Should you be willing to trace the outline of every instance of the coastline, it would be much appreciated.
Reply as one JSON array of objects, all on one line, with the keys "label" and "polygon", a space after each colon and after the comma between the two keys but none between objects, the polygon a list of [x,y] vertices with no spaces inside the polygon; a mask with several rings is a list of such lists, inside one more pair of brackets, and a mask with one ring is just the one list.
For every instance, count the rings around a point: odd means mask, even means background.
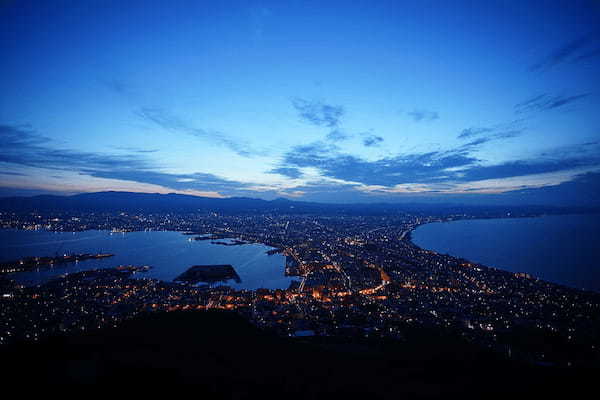
[{"label": "coastline", "polygon": [[[175,274],[171,277],[171,271],[182,270],[196,264],[220,264],[229,263],[244,266],[246,276],[242,275],[242,285],[238,287],[237,282],[235,290],[254,290],[252,285],[257,285],[262,273],[267,274],[266,287],[279,288],[276,282],[280,276],[268,272],[274,264],[278,264],[281,277],[285,280],[285,259],[271,256],[267,252],[279,249],[264,243],[248,241],[234,246],[225,246],[208,242],[195,246],[189,243],[182,230],[165,229],[148,231],[144,230],[135,231],[127,235],[113,235],[110,230],[99,230],[91,229],[74,232],[56,232],[43,229],[31,230],[9,228],[11,229],[0,229],[5,239],[3,243],[4,255],[7,261],[25,257],[44,257],[54,254],[57,250],[83,252],[112,249],[111,253],[118,253],[118,257],[114,261],[90,260],[83,263],[73,264],[73,269],[61,264],[59,270],[55,268],[7,273],[6,277],[28,287],[43,284],[64,273],[68,274],[91,270],[110,268],[119,265],[138,265],[146,264],[156,266],[149,276],[169,284],[176,278]],[[175,270],[169,266],[162,256],[159,265],[154,265],[154,259],[149,259],[148,251],[135,249],[151,248],[156,241],[162,241],[164,237],[175,249],[187,249],[178,261]],[[262,255],[260,261],[254,261],[250,267],[245,267],[249,260]],[[238,238],[238,235],[222,235],[223,239]],[[125,250],[131,243],[133,247],[134,253]],[[240,258],[239,254],[251,254],[246,258]],[[245,250],[228,250],[247,246]],[[288,288],[288,283],[284,282],[281,287]],[[265,264],[266,268],[259,267],[261,263]]]},{"label": "coastline", "polygon": [[[569,217],[573,216],[580,217],[592,215],[600,217],[600,213],[577,213],[573,214],[548,214],[532,216],[524,216],[496,217],[484,218],[480,217],[472,218],[462,218],[442,219],[420,223],[408,231],[404,237],[410,244],[419,250],[452,257],[457,259],[466,261],[473,265],[486,268],[506,272],[518,276],[527,276],[532,279],[550,284],[555,285],[573,290],[578,290],[586,292],[600,293],[600,289],[585,287],[580,287],[571,283],[554,280],[550,280],[539,275],[539,271],[532,271],[525,268],[521,268],[517,265],[513,266],[515,270],[511,270],[505,267],[496,266],[492,266],[487,263],[473,260],[467,255],[462,255],[457,252],[450,251],[446,252],[439,251],[432,248],[427,248],[416,243],[413,234],[418,228],[436,223],[447,223],[463,221],[515,220],[532,219],[539,219],[547,217]],[[510,263],[505,262],[501,265],[510,266]]]}]

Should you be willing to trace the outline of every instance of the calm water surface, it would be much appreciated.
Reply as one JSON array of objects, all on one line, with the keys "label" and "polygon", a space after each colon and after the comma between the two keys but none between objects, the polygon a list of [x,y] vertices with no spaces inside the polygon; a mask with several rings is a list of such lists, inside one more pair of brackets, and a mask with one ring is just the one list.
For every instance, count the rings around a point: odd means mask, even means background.
[{"label": "calm water surface", "polygon": [[532,218],[466,220],[427,224],[419,227],[412,233],[412,241],[420,247],[442,253],[464,258],[468,260],[514,272],[526,272],[545,280],[573,287],[600,291],[600,215],[563,215]]},{"label": "calm water surface", "polygon": [[0,261],[9,261],[28,256],[52,256],[65,253],[114,253],[114,257],[98,260],[89,260],[77,263],[65,264],[50,268],[42,268],[38,271],[11,274],[12,278],[25,285],[32,285],[42,283],[61,274],[93,269],[114,267],[120,265],[148,265],[154,268],[144,273],[137,273],[133,277],[145,277],[171,281],[194,264],[231,264],[241,278],[241,283],[227,282],[228,285],[238,289],[277,288],[287,289],[294,278],[284,276],[285,258],[282,254],[267,255],[266,252],[272,248],[259,244],[250,244],[235,246],[227,246],[212,244],[208,241],[187,241],[190,237],[177,232],[154,231],[111,234],[106,231],[90,231],[70,233],[60,233],[41,231],[0,230]]}]

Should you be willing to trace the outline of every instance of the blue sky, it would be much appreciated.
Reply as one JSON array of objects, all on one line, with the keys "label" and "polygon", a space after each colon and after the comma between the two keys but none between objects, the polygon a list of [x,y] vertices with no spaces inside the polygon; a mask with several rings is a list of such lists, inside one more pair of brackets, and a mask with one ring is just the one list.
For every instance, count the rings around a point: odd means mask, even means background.
[{"label": "blue sky", "polygon": [[186,193],[216,197],[243,196],[270,199],[280,197],[336,202],[399,201],[429,198],[452,199],[568,185],[570,191],[600,177],[600,1],[472,1],[272,1],[39,1],[0,1],[0,147],[0,194],[73,193],[106,190]]}]

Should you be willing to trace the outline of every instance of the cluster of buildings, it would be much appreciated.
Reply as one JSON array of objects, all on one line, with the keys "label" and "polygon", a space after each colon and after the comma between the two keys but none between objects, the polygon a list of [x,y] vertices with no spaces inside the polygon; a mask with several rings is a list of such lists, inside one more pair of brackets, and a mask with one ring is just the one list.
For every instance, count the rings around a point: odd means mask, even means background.
[{"label": "cluster of buildings", "polygon": [[575,289],[539,280],[526,274],[513,273],[484,266],[419,248],[410,241],[410,233],[417,225],[438,220],[435,216],[397,215],[393,216],[321,215],[233,215],[199,214],[132,215],[119,214],[40,216],[30,214],[22,216],[4,214],[0,216],[1,226],[25,229],[34,226],[59,230],[101,229],[106,230],[176,230],[189,234],[211,234],[211,238],[233,238],[249,242],[263,243],[279,249],[286,257],[285,273],[298,276],[298,281],[286,289],[273,290],[237,291],[225,286],[202,287],[150,279],[133,279],[131,270],[109,269],[76,273],[37,287],[21,287],[5,276],[0,278],[0,344],[18,340],[36,340],[43,336],[63,331],[84,330],[114,324],[143,312],[158,310],[214,309],[235,310],[259,326],[287,336],[344,335],[407,340],[407,333],[425,329],[456,337],[493,349],[506,355],[536,362],[550,362],[567,366],[600,359],[600,294]]}]

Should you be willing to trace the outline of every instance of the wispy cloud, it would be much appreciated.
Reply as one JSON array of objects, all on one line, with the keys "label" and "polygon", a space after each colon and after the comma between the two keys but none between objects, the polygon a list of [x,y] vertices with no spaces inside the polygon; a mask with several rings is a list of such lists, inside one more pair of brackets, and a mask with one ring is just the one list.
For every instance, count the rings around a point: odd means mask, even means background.
[{"label": "wispy cloud", "polygon": [[269,173],[282,175],[290,178],[295,179],[299,178],[303,176],[302,172],[297,168],[291,167],[279,167],[268,171]]},{"label": "wispy cloud", "polygon": [[341,118],[345,112],[343,106],[326,104],[322,102],[313,100],[311,101],[299,98],[292,99],[292,104],[298,113],[301,120],[316,126],[323,126],[331,128],[338,126]]},{"label": "wispy cloud", "polygon": [[241,156],[250,157],[267,154],[265,150],[252,149],[250,145],[244,140],[235,138],[216,130],[208,130],[195,127],[184,120],[164,109],[160,108],[143,107],[135,112],[137,116],[169,132],[185,134],[199,138],[229,149]]},{"label": "wispy cloud", "polygon": [[118,150],[127,151],[125,152],[135,153],[146,154],[155,153],[159,151],[158,149],[143,149],[135,147],[123,146],[114,146],[113,148]]},{"label": "wispy cloud", "polygon": [[15,176],[25,176],[27,175],[22,173],[10,171],[0,171],[0,175]]},{"label": "wispy cloud", "polygon": [[459,139],[465,139],[470,138],[476,136],[478,136],[492,132],[493,130],[492,128],[478,127],[472,127],[462,130],[461,132],[458,136]]},{"label": "wispy cloud", "polygon": [[424,122],[433,121],[439,119],[439,115],[438,112],[434,111],[426,110],[420,109],[422,110],[414,110],[410,112],[406,113],[416,122]]},{"label": "wispy cloud", "polygon": [[138,169],[145,169],[150,167],[148,160],[136,154],[120,155],[77,151],[52,147],[50,139],[39,134],[27,126],[0,125],[0,146],[3,150],[0,154],[0,162],[8,163],[26,166],[53,169],[75,169],[83,167],[98,169],[119,166]]},{"label": "wispy cloud", "polygon": [[368,161],[353,155],[341,153],[337,147],[318,142],[306,145],[296,146],[284,155],[282,166],[299,168],[308,167],[316,168],[324,177],[345,181],[365,184],[390,186],[398,183],[417,182],[428,182],[444,180],[447,175],[446,169],[467,166],[478,161],[463,151],[437,152],[421,153],[395,156],[374,161]]},{"label": "wispy cloud", "polygon": [[[393,187],[403,184],[452,185],[460,183],[494,179],[500,179],[586,168],[600,167],[600,144],[588,143],[574,146],[580,150],[566,149],[558,149],[554,152],[527,159],[514,160],[488,166],[470,153],[474,144],[460,146],[452,150],[407,154],[402,154],[371,161],[349,154],[342,153],[338,147],[319,142],[294,147],[286,153],[282,161],[282,168],[299,168],[312,167],[319,171],[323,177],[353,184]],[[520,134],[516,132],[499,132],[491,136],[473,139],[483,142]]]},{"label": "wispy cloud", "polygon": [[[277,183],[241,182],[202,172],[184,173],[167,172],[145,153],[109,154],[77,151],[55,147],[51,140],[40,135],[28,126],[0,125],[0,163],[6,167],[1,182],[19,179],[20,168],[31,167],[56,171],[49,174],[78,173],[82,176],[153,185],[175,191],[211,194],[215,196],[228,195],[256,195],[257,191],[263,196],[303,196],[307,198],[318,195],[333,201],[341,193],[356,202],[356,192],[397,194],[418,193],[456,193],[460,191],[497,191],[513,189],[522,181],[524,187],[532,187],[526,177],[577,170],[582,171],[600,169],[600,141],[594,141],[556,148],[527,159],[520,159],[489,165],[472,154],[475,145],[487,141],[518,134],[499,127],[485,129],[473,127],[465,138],[469,143],[444,151],[420,152],[390,156],[375,160],[367,160],[355,155],[345,153],[332,142],[321,141],[293,147],[283,155],[279,165],[267,173],[292,178],[284,184]],[[520,177],[526,178],[509,181],[498,181]],[[544,181],[537,179],[535,185],[543,185]],[[310,170],[309,176],[302,173]]]},{"label": "wispy cloud", "polygon": [[464,182],[506,178],[527,176],[531,175],[552,173],[556,172],[565,171],[588,167],[596,167],[600,166],[600,157],[597,156],[593,158],[581,157],[574,157],[562,159],[528,159],[512,161],[490,166],[479,166],[467,169],[462,171],[458,180]]},{"label": "wispy cloud", "polygon": [[580,62],[600,55],[600,49],[596,48],[591,50],[589,48],[594,42],[598,42],[598,34],[590,33],[572,40],[562,45],[540,60],[533,64],[530,68],[533,71],[544,71],[552,68],[559,64],[566,62]]},{"label": "wispy cloud", "polygon": [[484,144],[487,143],[498,140],[513,138],[521,135],[522,131],[510,131],[508,132],[502,132],[487,136],[481,137],[476,138],[468,142],[461,146],[462,149],[471,149]]},{"label": "wispy cloud", "polygon": [[515,112],[519,114],[523,113],[534,112],[547,111],[563,107],[567,105],[587,97],[592,93],[587,93],[565,96],[567,95],[549,95],[548,93],[544,93],[532,97],[514,106]]},{"label": "wispy cloud", "polygon": [[598,198],[597,194],[600,193],[600,173],[596,171],[577,174],[571,179],[568,179],[555,185],[548,185],[538,188],[527,188],[504,194],[509,196],[514,195],[522,202],[524,201],[535,204],[560,204],[565,205],[598,206]]},{"label": "wispy cloud", "polygon": [[344,132],[339,129],[334,129],[327,134],[326,138],[327,140],[335,142],[342,141],[350,139],[352,135],[347,134],[349,133]]},{"label": "wispy cloud", "polygon": [[467,149],[476,147],[489,142],[505,139],[513,138],[519,136],[525,131],[520,125],[520,121],[516,120],[505,124],[501,124],[494,127],[472,127],[463,129],[457,137],[458,139],[470,141],[461,146],[462,149]]},{"label": "wispy cloud", "polygon": [[221,178],[209,173],[201,173],[179,174],[169,173],[153,170],[119,169],[105,169],[101,170],[83,168],[80,173],[98,178],[115,179],[156,185],[176,190],[185,191],[193,191],[212,192],[221,194],[225,193],[229,194],[238,192],[247,186],[239,182]]},{"label": "wispy cloud", "polygon": [[211,174],[198,172],[187,174],[166,173],[161,171],[161,166],[143,154],[136,152],[123,155],[86,152],[54,147],[51,140],[35,132],[31,127],[24,126],[0,125],[0,146],[3,150],[0,154],[0,163],[18,167],[28,167],[60,171],[73,172],[92,177],[127,181],[157,185],[176,190],[189,190],[203,192],[224,192],[233,193],[245,189],[246,184],[222,178]]},{"label": "wispy cloud", "polygon": [[382,137],[374,135],[369,135],[363,139],[363,145],[367,147],[372,147],[377,146],[382,142],[385,140]]}]

